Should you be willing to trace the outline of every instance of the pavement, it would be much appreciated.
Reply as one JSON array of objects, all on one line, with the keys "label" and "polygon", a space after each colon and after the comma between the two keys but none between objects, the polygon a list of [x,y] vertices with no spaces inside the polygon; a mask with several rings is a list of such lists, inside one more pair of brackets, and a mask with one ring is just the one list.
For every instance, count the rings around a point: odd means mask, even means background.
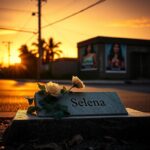
[{"label": "pavement", "polygon": [[9,119],[13,118],[16,114],[16,112],[0,112],[0,119]]},{"label": "pavement", "polygon": [[[136,80],[81,80],[86,84],[150,84],[150,79],[138,79]],[[55,79],[41,79],[40,82],[47,82],[51,81],[56,82],[62,84],[70,84],[71,82],[71,80],[67,80]],[[37,82],[37,80],[29,79],[18,79],[16,80],[21,82],[21,81],[25,82],[23,81],[30,82]]]},{"label": "pavement", "polygon": [[[119,85],[128,84],[141,84],[145,85],[150,84],[150,80],[145,79],[141,79],[139,80],[83,80],[84,83],[88,85],[112,85],[119,84],[117,85],[121,84]],[[0,118],[13,118],[15,116],[16,112],[0,112]],[[71,84],[71,80],[58,80],[50,79],[48,80],[41,80],[41,82],[47,82],[51,81],[61,84]],[[34,83],[32,82],[37,82],[36,80],[30,79],[32,80],[28,79],[19,79],[14,81],[25,82],[29,82]],[[23,85],[22,85],[23,87],[25,86]],[[7,89],[6,92],[8,92]],[[145,98],[144,96],[143,100]],[[20,92],[19,90],[18,92]]]}]

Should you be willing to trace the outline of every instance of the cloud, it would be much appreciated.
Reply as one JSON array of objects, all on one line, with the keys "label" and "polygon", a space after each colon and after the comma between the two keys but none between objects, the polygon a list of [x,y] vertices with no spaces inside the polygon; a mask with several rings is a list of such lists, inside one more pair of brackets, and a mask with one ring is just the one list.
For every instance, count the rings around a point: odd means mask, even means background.
[{"label": "cloud", "polygon": [[139,28],[145,28],[146,27],[147,28],[148,27],[149,29],[150,25],[150,18],[143,18],[139,19],[132,19],[120,21],[116,21],[109,24],[108,26],[115,27],[124,27]]},{"label": "cloud", "polygon": [[0,30],[0,35],[7,35],[12,34],[16,34],[16,31],[3,30]]}]

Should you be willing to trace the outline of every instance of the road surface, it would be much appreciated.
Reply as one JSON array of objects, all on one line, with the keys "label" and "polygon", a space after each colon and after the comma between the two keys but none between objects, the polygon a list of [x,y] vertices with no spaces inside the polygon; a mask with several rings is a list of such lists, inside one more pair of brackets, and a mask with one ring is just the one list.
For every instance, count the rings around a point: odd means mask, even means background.
[{"label": "road surface", "polygon": [[[131,108],[146,112],[150,112],[150,85],[148,84],[107,84],[102,84],[98,83],[100,84],[89,84],[83,89],[73,89],[73,91],[88,92],[116,92],[125,106]],[[16,111],[20,108],[24,109],[28,106],[27,102],[24,98],[24,96],[31,96],[31,98],[38,89],[36,82],[29,81],[25,80],[24,81],[10,80],[0,80],[0,112],[3,111]],[[67,84],[66,87],[68,88],[71,86]]]}]

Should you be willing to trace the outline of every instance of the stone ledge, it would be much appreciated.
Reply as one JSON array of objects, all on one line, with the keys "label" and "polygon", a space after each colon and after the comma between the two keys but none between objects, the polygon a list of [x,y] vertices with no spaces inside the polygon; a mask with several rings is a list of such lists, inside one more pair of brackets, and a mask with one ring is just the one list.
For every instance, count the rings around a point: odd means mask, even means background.
[{"label": "stone ledge", "polygon": [[150,138],[150,136],[148,132],[150,125],[150,114],[141,112],[131,109],[127,109],[129,115],[105,116],[100,116],[68,117],[64,118],[61,120],[54,120],[53,118],[47,117],[42,117],[30,116],[26,115],[26,111],[24,110],[19,110],[13,120],[12,123],[5,133],[4,138],[6,144],[23,143],[31,141],[35,139],[37,139],[41,142],[51,141],[62,141],[63,139],[67,139],[77,134],[80,134],[85,138],[89,139],[102,137],[108,135],[115,137],[128,138],[128,139],[133,138],[146,138],[144,139]]},{"label": "stone ledge", "polygon": [[[129,108],[126,108],[126,109],[128,113],[128,115],[110,115],[94,116],[78,116],[64,117],[63,120],[78,119],[99,119],[106,118],[104,119],[109,118],[129,118],[134,117],[132,118],[139,117],[150,117],[150,113],[144,112],[143,112]],[[26,110],[19,110],[16,114],[14,118],[14,121],[21,120],[43,120],[47,119],[50,120],[54,120],[53,118],[49,117],[40,117],[29,115],[26,114]]]}]

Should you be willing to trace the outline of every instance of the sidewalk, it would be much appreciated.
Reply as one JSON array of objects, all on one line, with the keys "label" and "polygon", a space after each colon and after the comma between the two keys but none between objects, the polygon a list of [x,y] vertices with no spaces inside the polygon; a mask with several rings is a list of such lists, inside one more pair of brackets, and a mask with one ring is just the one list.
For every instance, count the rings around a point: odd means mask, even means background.
[{"label": "sidewalk", "polygon": [[[82,79],[84,80],[80,79],[86,84],[150,84],[150,79],[137,79],[133,80],[127,79],[117,80],[113,80],[99,79],[95,79],[97,80],[93,79],[84,79],[86,80]],[[61,84],[69,84],[71,83],[71,79],[41,79],[38,81],[43,82],[48,82],[50,81],[55,82]],[[16,81],[23,82],[37,82],[37,80],[35,79],[16,79]]]},{"label": "sidewalk", "polygon": [[16,112],[0,112],[0,119],[9,119],[13,118],[16,114]]},{"label": "sidewalk", "polygon": [[[81,80],[86,84],[150,84],[150,80]],[[69,80],[63,80],[57,79],[59,80],[55,79],[51,79],[47,80],[39,80],[42,82],[47,82],[51,81],[56,82],[62,84],[69,84],[72,82]]]}]

